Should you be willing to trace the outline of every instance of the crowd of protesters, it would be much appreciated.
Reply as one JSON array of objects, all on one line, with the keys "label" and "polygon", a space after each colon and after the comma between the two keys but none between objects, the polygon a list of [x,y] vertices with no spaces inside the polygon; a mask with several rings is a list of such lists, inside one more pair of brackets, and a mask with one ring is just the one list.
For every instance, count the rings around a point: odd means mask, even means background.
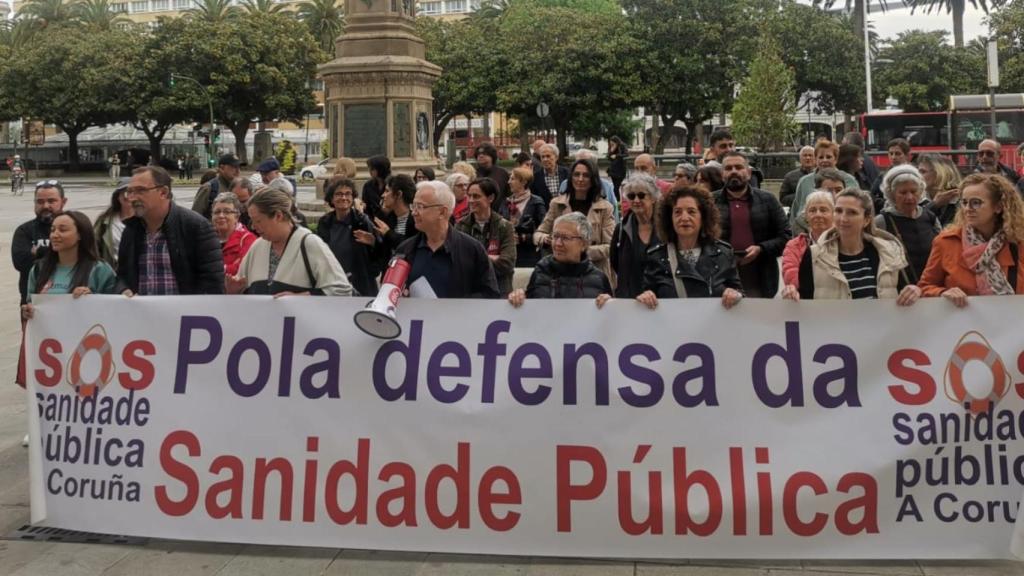
[{"label": "crowd of protesters", "polygon": [[[44,180],[34,187],[35,217],[17,228],[12,245],[13,264],[19,272],[23,321],[31,319],[35,294],[122,294],[126,296],[228,294],[375,296],[381,275],[392,258],[405,258],[411,266],[407,286],[411,297],[464,298],[505,298],[515,307],[537,298],[589,298],[600,307],[611,298],[633,299],[652,309],[664,298],[718,298],[726,309],[735,307],[743,298],[824,299],[889,298],[908,306],[921,297],[943,297],[962,308],[971,296],[1024,294],[1024,209],[1015,171],[1001,163],[999,142],[981,141],[972,173],[964,178],[952,160],[937,154],[913,155],[908,141],[897,138],[888,143],[889,170],[883,173],[862,152],[863,141],[854,133],[839,144],[824,139],[799,151],[799,166],[784,177],[779,197],[758,187],[762,179],[726,130],[713,133],[705,165],[678,164],[671,181],[658,178],[654,158],[643,153],[634,159],[632,173],[625,172],[626,144],[614,138],[609,149],[610,179],[602,178],[592,152],[585,151],[564,167],[557,146],[539,140],[510,172],[499,166],[496,148],[487,142],[475,150],[476,165],[459,161],[442,181],[431,168],[418,168],[413,175],[392,173],[390,159],[379,155],[366,160],[367,182],[357,191],[354,162],[342,158],[324,187],[327,212],[311,232],[297,208],[295,192],[272,158],[259,164],[260,183],[240,176],[236,158],[222,156],[215,176],[198,188],[191,211],[175,202],[171,176],[158,166],[139,167],[113,191],[108,208],[92,223],[80,212],[63,210],[68,200],[60,180]],[[530,269],[525,289],[514,286],[517,269]]]}]

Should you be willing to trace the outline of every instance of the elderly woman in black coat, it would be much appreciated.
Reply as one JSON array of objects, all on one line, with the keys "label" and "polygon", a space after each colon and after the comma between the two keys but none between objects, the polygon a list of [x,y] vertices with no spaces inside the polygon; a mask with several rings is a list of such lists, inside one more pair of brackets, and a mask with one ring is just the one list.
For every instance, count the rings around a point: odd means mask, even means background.
[{"label": "elderly woman in black coat", "polygon": [[630,210],[614,230],[612,237],[609,256],[612,268],[616,274],[617,280],[615,291],[615,297],[634,298],[643,292],[643,273],[648,251],[661,244],[655,229],[655,210],[660,194],[654,178],[644,173],[635,173],[625,180],[621,187],[621,196],[629,202]]},{"label": "elderly woman in black coat", "polygon": [[657,226],[662,245],[649,251],[644,274],[644,291],[635,299],[652,309],[656,308],[659,298],[692,298],[705,297],[720,298],[724,308],[730,308],[744,298],[732,248],[729,244],[718,239],[720,232],[718,212],[711,193],[700,185],[674,188],[659,201],[657,213]]},{"label": "elderly woman in black coat", "polygon": [[611,298],[612,291],[610,282],[606,275],[587,258],[587,248],[590,244],[592,228],[586,216],[579,212],[570,212],[555,219],[551,233],[552,253],[540,260],[532,273],[526,290],[518,289],[509,294],[508,300],[515,307],[520,307],[527,298],[594,298],[599,309]]}]

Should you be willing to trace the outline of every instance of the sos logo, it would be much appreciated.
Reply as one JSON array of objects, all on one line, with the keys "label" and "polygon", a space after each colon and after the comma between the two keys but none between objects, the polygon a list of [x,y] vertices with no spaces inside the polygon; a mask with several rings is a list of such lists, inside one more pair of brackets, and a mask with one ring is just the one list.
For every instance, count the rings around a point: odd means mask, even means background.
[{"label": "sos logo", "polygon": [[[154,381],[155,367],[149,359],[157,353],[152,342],[145,340],[133,340],[121,349],[119,358],[115,360],[115,354],[103,325],[97,324],[88,330],[68,357],[64,358],[65,352],[60,341],[53,339],[43,339],[37,351],[41,368],[34,371],[35,380],[43,387],[52,387],[64,381],[84,397],[96,394],[116,378],[120,386],[126,390],[142,391]],[[92,366],[98,359],[98,369],[86,370],[85,366]],[[118,371],[118,360],[122,369]]]},{"label": "sos logo", "polygon": [[[945,394],[949,400],[960,406],[967,405],[973,414],[984,412],[999,402],[1013,388],[1017,395],[1024,399],[1024,381],[1013,385],[1011,374],[1002,358],[982,334],[976,331],[969,331],[959,339],[945,365],[942,376]],[[937,394],[937,382],[928,371],[919,368],[931,366],[931,359],[922,351],[915,349],[902,349],[894,352],[888,359],[888,369],[891,375],[907,384],[890,385],[888,389],[893,399],[905,405],[923,405],[929,403]],[[965,370],[972,362],[981,367],[984,373],[990,374],[990,380],[986,376],[985,381],[967,382]],[[1024,350],[1017,358],[1017,371],[1024,373]]]}]

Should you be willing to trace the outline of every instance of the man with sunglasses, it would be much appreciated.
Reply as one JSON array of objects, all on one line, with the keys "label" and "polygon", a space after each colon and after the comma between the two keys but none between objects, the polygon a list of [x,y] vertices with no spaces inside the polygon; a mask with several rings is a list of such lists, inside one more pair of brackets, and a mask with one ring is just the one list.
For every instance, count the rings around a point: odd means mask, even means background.
[{"label": "man with sunglasses", "polygon": [[1000,162],[1001,147],[1000,143],[993,139],[986,139],[979,142],[977,153],[977,162],[974,169],[974,173],[982,173],[999,174],[1015,185],[1018,181],[1018,176],[1011,168],[1005,165]]},{"label": "man with sunglasses", "polygon": [[63,211],[67,201],[63,187],[59,180],[44,180],[35,185],[34,200],[35,218],[20,225],[14,232],[11,249],[13,264],[20,274],[19,283],[22,305],[27,302],[27,286],[29,273],[36,261],[46,255],[49,250],[49,240],[52,220]]}]

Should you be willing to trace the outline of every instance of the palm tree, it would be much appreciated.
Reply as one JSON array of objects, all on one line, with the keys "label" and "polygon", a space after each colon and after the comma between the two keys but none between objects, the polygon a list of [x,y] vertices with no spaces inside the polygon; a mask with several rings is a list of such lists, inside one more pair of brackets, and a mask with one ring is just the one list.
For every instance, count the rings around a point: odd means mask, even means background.
[{"label": "palm tree", "polygon": [[298,6],[298,18],[306,24],[313,36],[317,38],[322,49],[328,54],[334,54],[334,42],[344,29],[344,4],[339,0],[307,0]]},{"label": "palm tree", "polygon": [[249,13],[256,13],[273,14],[282,12],[285,8],[285,5],[274,0],[242,0],[242,8]]},{"label": "palm tree", "polygon": [[73,3],[62,0],[27,0],[18,11],[18,16],[34,21],[37,27],[43,28],[51,25],[70,22],[74,19],[74,12]]},{"label": "palm tree", "polygon": [[929,14],[933,11],[944,11],[952,14],[953,22],[954,48],[964,48],[964,15],[967,1],[975,8],[980,8],[987,14],[990,9],[998,8],[1006,4],[1007,0],[906,0],[906,4],[911,7],[911,13],[920,8],[924,8],[924,13]]},{"label": "palm tree", "polygon": [[115,12],[112,8],[109,0],[78,0],[72,7],[75,19],[86,26],[98,30],[109,30],[121,25],[131,24],[131,20],[121,12]]},{"label": "palm tree", "polygon": [[26,19],[18,19],[14,20],[4,20],[0,21],[0,44],[15,52],[28,45],[32,36],[37,29],[35,20]]},{"label": "palm tree", "polygon": [[187,11],[187,16],[195,19],[204,20],[214,23],[220,23],[233,18],[238,14],[238,8],[232,5],[231,0],[196,0],[195,7]]},{"label": "palm tree", "polygon": [[484,0],[477,11],[473,12],[472,17],[485,20],[496,20],[500,19],[507,13],[511,6],[513,0]]}]

